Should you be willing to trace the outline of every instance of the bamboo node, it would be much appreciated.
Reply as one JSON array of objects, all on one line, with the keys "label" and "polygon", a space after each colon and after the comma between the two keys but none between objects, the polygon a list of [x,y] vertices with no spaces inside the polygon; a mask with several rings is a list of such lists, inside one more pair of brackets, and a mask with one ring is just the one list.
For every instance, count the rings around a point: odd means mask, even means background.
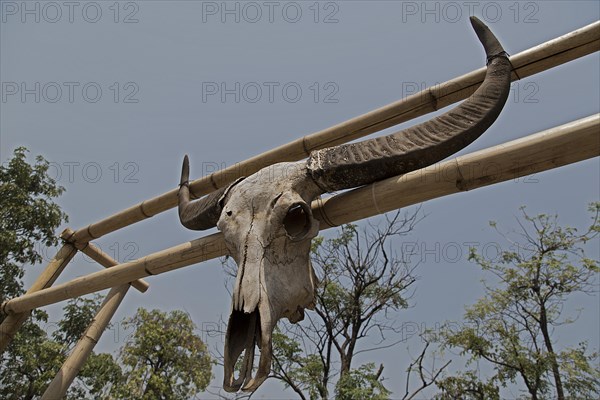
[{"label": "bamboo node", "polygon": [[430,102],[432,107],[434,111],[438,111],[439,109],[438,102],[438,98],[433,94],[432,87],[428,87],[426,91],[427,94],[430,99]]},{"label": "bamboo node", "polygon": [[148,275],[149,276],[155,275],[150,271],[152,270],[149,270],[147,265],[144,265],[144,270]]},{"label": "bamboo node", "polygon": [[457,176],[455,186],[461,191],[468,191],[469,189],[467,181],[464,177],[460,166],[459,159],[461,157],[456,157],[454,161],[456,165]]},{"label": "bamboo node", "polygon": [[[215,180],[214,179],[214,174],[211,174],[210,177],[210,182],[214,189],[217,190],[219,189],[219,187]],[[197,195],[196,197],[198,197]]]},{"label": "bamboo node", "polygon": [[330,227],[334,227],[339,226],[336,224],[330,219],[325,210],[325,204],[321,196],[319,196],[316,200],[316,201],[318,205],[318,210],[319,214],[324,222],[328,224]]},{"label": "bamboo node", "polygon": [[146,202],[146,200],[141,202],[139,208],[143,216],[147,218],[151,218],[153,215],[154,214],[150,214],[145,211],[144,206]]},{"label": "bamboo node", "polygon": [[101,236],[95,236],[91,231],[91,227],[92,229],[93,224],[91,224],[86,227],[86,229],[87,233],[91,240],[92,239],[96,239],[100,237]]},{"label": "bamboo node", "polygon": [[302,144],[304,152],[307,156],[310,156],[311,151],[308,149],[306,141],[307,141],[307,136],[303,136],[302,139]]}]

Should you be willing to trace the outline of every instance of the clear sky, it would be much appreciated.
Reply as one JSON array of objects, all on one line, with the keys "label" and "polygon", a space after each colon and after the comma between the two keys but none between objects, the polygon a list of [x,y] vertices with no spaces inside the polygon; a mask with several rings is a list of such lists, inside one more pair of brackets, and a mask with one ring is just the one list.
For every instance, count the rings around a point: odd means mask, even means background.
[{"label": "clear sky", "polygon": [[[599,1],[450,2],[372,1],[220,2],[184,1],[10,2],[0,2],[0,80],[3,86],[0,107],[0,159],[5,163],[15,147],[22,145],[51,161],[51,174],[68,190],[58,201],[70,217],[69,227],[79,228],[177,186],[183,154],[190,154],[193,179],[197,177],[376,108],[485,65],[484,55],[467,19],[473,13],[489,25],[511,55],[599,20]],[[507,229],[514,226],[519,206],[526,205],[530,213],[559,213],[561,222],[581,227],[587,223],[586,204],[600,199],[600,163],[597,159],[423,204],[427,217],[406,241],[417,243],[422,252],[416,259],[420,278],[411,309],[399,314],[399,323],[411,328],[432,328],[446,320],[459,320],[465,305],[473,303],[482,293],[480,272],[467,259],[468,242],[490,249],[501,239],[486,224],[494,219]],[[593,114],[600,110],[599,57],[597,53],[515,83],[503,113],[490,130],[462,153],[478,150]],[[131,290],[114,319],[118,321],[133,314],[137,307],[187,310],[200,328],[212,329],[231,307],[220,263],[216,260],[148,279],[151,286],[145,295]],[[203,234],[184,230],[173,210],[100,239],[97,244],[122,262],[198,237]],[[576,327],[556,332],[567,345],[586,338],[596,348],[600,347],[599,297],[580,297],[570,308],[585,307]],[[419,341],[408,336],[394,351],[375,352],[358,361],[386,362],[386,385],[399,396],[409,358],[406,348],[419,349]],[[78,255],[58,281],[62,282],[98,270],[98,266]],[[253,398],[280,398],[286,395],[278,383],[268,381]],[[97,348],[108,351],[122,346],[124,335],[107,333]],[[221,371],[216,368],[212,391],[220,385]],[[220,339],[211,337],[211,345],[222,346]],[[26,276],[29,284],[41,268]],[[48,308],[58,320],[57,306]]]}]

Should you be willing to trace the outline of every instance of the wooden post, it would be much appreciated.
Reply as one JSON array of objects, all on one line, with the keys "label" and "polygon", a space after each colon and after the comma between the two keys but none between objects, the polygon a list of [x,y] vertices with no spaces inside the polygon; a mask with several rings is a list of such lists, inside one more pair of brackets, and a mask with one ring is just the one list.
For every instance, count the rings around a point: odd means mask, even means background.
[{"label": "wooden post", "polygon": [[[388,179],[323,200],[316,200],[313,204],[313,210],[323,229],[369,217],[391,210],[462,191],[469,190],[551,169],[600,155],[600,113],[579,120],[519,139],[453,159],[404,175]],[[224,255],[227,251],[221,234],[217,233],[157,252],[135,261],[118,265],[38,292],[24,295],[2,303],[2,310],[10,315],[122,284],[150,275],[155,275]]]},{"label": "wooden post", "polygon": [[[308,156],[311,151],[344,143],[426,114],[468,97],[482,83],[485,73],[485,67],[474,71],[362,115],[315,133],[308,135],[192,182],[189,187],[194,196],[199,197],[226,185],[241,176],[248,176],[264,167],[278,162],[299,160]],[[514,67],[512,79],[516,80],[524,78],[600,50],[600,21],[589,25],[514,55],[509,59]],[[138,204],[76,231],[73,239],[78,242],[84,243],[172,208],[177,205],[177,188],[168,192]]]},{"label": "wooden post", "polygon": [[130,287],[130,284],[123,284],[110,290],[94,318],[77,344],[63,364],[61,368],[44,393],[41,400],[53,400],[62,399],[65,395],[72,382],[76,377],[94,348]]},{"label": "wooden post", "polygon": [[[65,243],[26,293],[30,294],[48,287],[52,285],[77,252],[77,249],[71,244]],[[13,338],[17,331],[30,316],[30,311],[12,314],[6,317],[0,325],[0,355],[4,351]]]}]

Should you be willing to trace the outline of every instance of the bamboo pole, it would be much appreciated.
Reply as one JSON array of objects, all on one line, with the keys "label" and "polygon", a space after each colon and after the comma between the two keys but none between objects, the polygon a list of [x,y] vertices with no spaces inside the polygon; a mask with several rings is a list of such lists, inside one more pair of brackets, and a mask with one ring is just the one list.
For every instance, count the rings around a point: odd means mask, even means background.
[{"label": "bamboo pole", "polygon": [[[143,293],[149,288],[149,284],[140,279],[112,288],[109,292],[93,320],[59,371],[42,396],[42,400],[60,399],[64,396],[91,353],[126,294],[131,286]],[[73,246],[106,268],[113,267],[119,263],[92,243],[90,242],[83,244],[72,242]],[[68,242],[74,232],[68,227],[61,235]]]},{"label": "bamboo pole", "polygon": [[[379,182],[313,203],[313,210],[323,229],[369,217],[394,209],[459,192],[474,189],[558,167],[600,155],[600,113],[519,139],[443,162],[421,170]],[[2,309],[6,314],[18,313],[118,285],[151,275],[155,275],[224,255],[227,251],[221,233],[216,233],[157,252],[140,259],[75,279],[69,282],[34,293],[15,298],[2,304]]]},{"label": "bamboo pole", "polygon": [[[115,260],[92,243],[90,242],[83,244],[76,242],[71,242],[72,245],[98,263],[106,268],[110,268],[119,264],[119,262]],[[140,279],[131,282],[131,285],[139,291],[143,293],[147,291],[149,287],[148,283]],[[61,237],[63,236],[71,238],[75,232],[69,228],[66,228]]]},{"label": "bamboo pole", "polygon": [[[34,298],[29,297],[25,298],[25,303],[21,302],[22,298],[15,298],[4,303],[2,309],[5,313],[9,314],[50,304],[60,301],[105,289],[148,276],[155,275],[182,267],[221,256],[225,254],[226,250],[221,233],[217,233],[172,247],[133,261],[77,278],[72,281],[37,292],[38,296]],[[32,303],[34,307],[28,308]],[[26,296],[33,296],[33,293]]]},{"label": "bamboo pole", "polygon": [[76,377],[94,348],[130,287],[130,283],[111,288],[96,315],[77,344],[63,364],[61,368],[44,393],[41,399],[46,400],[62,399],[65,395],[72,382]]},{"label": "bamboo pole", "polygon": [[[63,364],[60,370],[43,394],[42,399],[59,399],[63,397],[85,363],[129,289],[132,286],[143,293],[149,288],[149,284],[143,280],[139,279],[129,283],[112,288],[107,295],[96,315],[82,337]],[[79,250],[106,268],[113,267],[119,263],[100,249],[91,242],[84,244],[73,242],[72,244]],[[62,233],[66,237],[72,237],[74,231],[68,228]]]},{"label": "bamboo pole", "polygon": [[[199,197],[228,184],[240,176],[248,176],[264,167],[278,162],[299,160],[309,155],[311,151],[344,143],[412,119],[437,110],[469,96],[482,83],[485,73],[485,67],[474,71],[362,115],[315,133],[308,135],[192,182],[190,190],[195,196]],[[510,59],[514,69],[512,80],[518,80],[600,50],[600,21],[589,25],[514,55]],[[156,197],[149,199],[76,231],[73,240],[84,243],[167,210],[177,205],[177,188]]]},{"label": "bamboo pole", "polygon": [[[57,253],[37,279],[27,291],[26,293],[29,294],[51,286],[74,256],[78,250],[71,244],[65,243]],[[25,312],[8,315],[0,325],[0,354],[4,352],[6,348],[13,338],[16,333],[30,315],[30,312]]]}]

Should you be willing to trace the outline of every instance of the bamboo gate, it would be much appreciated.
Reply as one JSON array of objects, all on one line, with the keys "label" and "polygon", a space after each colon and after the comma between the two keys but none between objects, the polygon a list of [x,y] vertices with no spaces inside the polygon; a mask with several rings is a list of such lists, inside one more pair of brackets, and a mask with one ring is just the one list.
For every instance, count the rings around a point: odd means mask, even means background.
[{"label": "bamboo gate", "polygon": [[[150,286],[142,278],[163,273],[225,255],[227,251],[220,233],[213,234],[160,251],[130,262],[119,264],[90,241],[173,208],[177,203],[177,188],[159,196],[149,199],[76,231],[67,228],[60,236],[64,244],[24,295],[3,302],[0,309],[6,316],[0,327],[0,352],[4,351],[33,309],[105,289],[111,288],[93,320],[43,395],[42,399],[59,399],[63,397],[97,342],[131,286],[144,293]],[[600,155],[600,113],[515,140],[448,160],[414,172],[391,178],[313,202],[313,213],[323,230],[431,199],[482,187],[573,163]],[[277,162],[299,160],[308,156],[311,151],[344,143],[390,127],[437,110],[468,97],[482,83],[485,73],[484,67],[329,128],[303,137],[232,166],[191,182],[190,189],[194,197],[198,198],[226,185],[241,176],[247,176]],[[512,81],[525,78],[600,50],[600,21],[591,24],[509,57],[513,67]],[[54,282],[79,250],[107,269],[54,286]]]}]

